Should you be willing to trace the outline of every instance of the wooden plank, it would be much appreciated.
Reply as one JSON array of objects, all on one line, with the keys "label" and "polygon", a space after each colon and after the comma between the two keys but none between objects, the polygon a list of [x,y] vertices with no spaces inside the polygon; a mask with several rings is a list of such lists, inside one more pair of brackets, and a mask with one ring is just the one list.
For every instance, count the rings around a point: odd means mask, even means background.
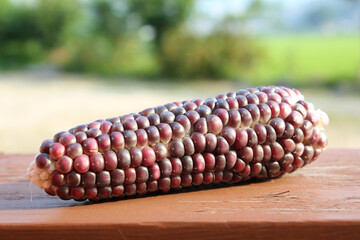
[{"label": "wooden plank", "polygon": [[360,231],[360,149],[328,149],[317,161],[298,171],[270,181],[230,186],[221,186],[181,192],[92,204],[88,202],[65,201],[47,195],[35,186],[31,186],[24,175],[27,165],[34,155],[0,155],[0,239],[31,239],[36,235],[38,239],[62,238],[75,237],[79,239],[104,239],[112,237],[119,239],[229,239],[237,238],[268,239],[358,239]]}]

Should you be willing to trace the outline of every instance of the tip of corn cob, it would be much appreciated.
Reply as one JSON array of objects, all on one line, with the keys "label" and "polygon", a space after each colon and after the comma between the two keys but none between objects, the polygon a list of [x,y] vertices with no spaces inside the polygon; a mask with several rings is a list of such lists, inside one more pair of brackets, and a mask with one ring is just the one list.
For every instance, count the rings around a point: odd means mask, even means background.
[{"label": "tip of corn cob", "polygon": [[31,182],[32,183],[36,185],[40,188],[45,189],[51,187],[51,182],[50,178],[51,174],[55,169],[54,165],[52,164],[47,168],[46,169],[42,169],[36,166],[36,160],[37,156],[41,153],[37,153],[39,154],[36,154],[35,158],[29,165],[27,169],[26,174],[29,179]]},{"label": "tip of corn cob", "polygon": [[225,94],[220,94],[215,98],[169,103],[159,107],[145,109],[137,114],[130,114],[104,120],[99,120],[57,133],[54,138],[45,140],[40,147],[40,152],[30,164],[26,173],[31,182],[51,195],[57,195],[62,199],[95,200],[143,194],[160,190],[166,192],[172,189],[215,183],[235,183],[253,178],[260,179],[275,177],[291,172],[315,160],[326,147],[328,141],[323,131],[330,122],[327,114],[304,100],[304,96],[297,90],[284,87],[270,86],[245,89]]}]

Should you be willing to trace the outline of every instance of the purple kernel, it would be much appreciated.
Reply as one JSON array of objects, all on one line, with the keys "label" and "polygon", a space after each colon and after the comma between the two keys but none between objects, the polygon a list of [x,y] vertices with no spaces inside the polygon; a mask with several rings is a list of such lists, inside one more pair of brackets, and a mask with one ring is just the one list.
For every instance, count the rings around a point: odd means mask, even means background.
[{"label": "purple kernel", "polygon": [[63,156],[57,160],[55,166],[57,171],[64,174],[68,173],[72,170],[73,166],[73,161],[70,157],[66,156]]},{"label": "purple kernel", "polygon": [[140,166],[136,168],[136,182],[138,183],[142,183],[146,182],[149,178],[149,172],[147,167],[143,166]]},{"label": "purple kernel", "polygon": [[203,184],[206,185],[207,185],[212,183],[214,179],[214,175],[212,171],[205,171],[203,174]]},{"label": "purple kernel", "polygon": [[181,184],[181,177],[179,176],[171,176],[170,178],[171,184],[170,182],[170,186],[172,189],[176,189],[180,188]]},{"label": "purple kernel", "polygon": [[302,115],[298,111],[294,111],[287,117],[286,121],[290,123],[296,128],[297,128],[301,127],[304,123],[304,119]]},{"label": "purple kernel", "polygon": [[181,160],[178,158],[171,158],[170,161],[171,161],[172,169],[171,175],[174,176],[179,176],[182,172],[182,168],[183,168]]},{"label": "purple kernel", "polygon": [[87,129],[86,134],[88,138],[95,138],[102,134],[102,133],[99,129],[95,128],[92,128],[88,130]]},{"label": "purple kernel", "polygon": [[242,172],[246,165],[246,163],[242,160],[239,158],[238,157],[233,168],[233,171],[238,173]]},{"label": "purple kernel", "polygon": [[99,187],[105,187],[110,185],[111,181],[110,173],[107,171],[102,171],[98,173],[97,172],[96,181],[96,185]]},{"label": "purple kernel", "polygon": [[136,167],[141,165],[143,156],[142,155],[142,150],[140,148],[134,147],[129,150],[129,151],[131,158],[131,162],[130,166],[132,167]]},{"label": "purple kernel", "polygon": [[50,178],[52,185],[60,187],[59,186],[65,185],[64,184],[66,183],[65,176],[62,174],[56,171],[55,171],[51,174]]},{"label": "purple kernel", "polygon": [[151,126],[147,128],[146,131],[148,135],[148,141],[149,145],[153,145],[159,142],[160,140],[160,134],[158,128],[154,126]]},{"label": "purple kernel", "polygon": [[123,185],[119,185],[117,186],[113,186],[112,189],[112,196],[115,197],[120,197],[124,195],[124,187]]},{"label": "purple kernel", "polygon": [[58,143],[54,143],[50,146],[49,151],[50,155],[54,160],[55,158],[55,160],[60,158],[61,157],[65,154],[65,148],[62,144]]},{"label": "purple kernel", "polygon": [[229,169],[228,170],[232,169],[235,165],[237,159],[237,155],[235,151],[232,150],[232,151],[227,152],[225,155],[226,160],[226,164],[225,169]]},{"label": "purple kernel", "polygon": [[75,158],[73,165],[74,165],[74,169],[80,173],[84,173],[88,171],[90,168],[90,160],[88,156],[83,154]]},{"label": "purple kernel", "polygon": [[205,169],[205,161],[203,156],[201,156],[203,155],[199,153],[192,155],[193,163],[193,172],[196,173],[200,173],[204,171]]},{"label": "purple kernel", "polygon": [[131,184],[135,183],[136,179],[136,172],[135,168],[128,168],[124,170],[125,176],[125,178],[124,183],[127,184]]},{"label": "purple kernel", "polygon": [[148,192],[154,192],[158,191],[158,182],[156,181],[151,181],[147,182],[147,188]]},{"label": "purple kernel", "polygon": [[271,112],[271,118],[275,118],[279,116],[280,112],[280,107],[278,103],[274,101],[268,101],[267,104],[270,108]]},{"label": "purple kernel", "polygon": [[229,119],[229,115],[228,111],[224,110],[226,109],[220,108],[218,109],[216,109],[213,114],[219,117],[221,120],[224,126],[225,125],[228,123]]},{"label": "purple kernel", "polygon": [[111,151],[107,151],[109,152],[105,152],[103,156],[104,160],[104,168],[107,170],[113,170],[117,167],[118,163],[117,157],[115,152]]},{"label": "purple kernel", "polygon": [[101,154],[97,154],[90,157],[90,168],[93,172],[97,173],[102,171],[104,168],[104,159],[102,155]]},{"label": "purple kernel", "polygon": [[215,152],[219,154],[224,154],[228,152],[230,147],[229,146],[229,145],[225,138],[221,137],[217,137],[217,143],[216,147]]},{"label": "purple kernel", "polygon": [[203,133],[194,132],[191,137],[191,139],[194,145],[195,151],[196,152],[203,152],[205,150],[206,144],[206,139]]},{"label": "purple kernel", "polygon": [[285,129],[285,121],[281,118],[274,118],[269,121],[269,125],[273,127],[275,131],[277,136],[280,137],[284,133]]},{"label": "purple kernel", "polygon": [[193,161],[191,157],[192,156],[187,155],[181,158],[182,166],[182,173],[184,174],[188,174],[192,172],[193,170]]},{"label": "purple kernel", "polygon": [[248,141],[247,145],[250,147],[254,147],[258,144],[258,140],[256,132],[251,128],[247,128],[249,129],[246,129],[248,137]]},{"label": "purple kernel", "polygon": [[171,156],[174,157],[180,158],[181,157],[184,155],[185,151],[183,143],[181,140],[174,140],[170,143],[169,147],[169,151]]},{"label": "purple kernel", "polygon": [[171,163],[169,159],[165,159],[159,162],[158,163],[158,164],[160,168],[161,177],[163,178],[168,177],[170,176],[172,171],[172,167]]},{"label": "purple kernel", "polygon": [[193,173],[192,176],[192,185],[195,186],[200,186],[203,182],[203,174],[201,173]]},{"label": "purple kernel", "polygon": [[85,132],[78,132],[75,134],[76,140],[76,142],[82,144],[85,139],[87,139],[87,136]]},{"label": "purple kernel", "polygon": [[123,148],[124,148],[125,144],[125,140],[123,134],[120,132],[113,132],[110,134],[111,146],[114,151],[115,151],[119,150]]},{"label": "purple kernel", "polygon": [[151,181],[158,180],[160,177],[161,176],[160,169],[159,165],[156,163],[154,163],[154,164],[148,167],[149,175],[149,181]]},{"label": "purple kernel", "polygon": [[201,118],[195,123],[194,128],[194,132],[198,132],[204,134],[206,134],[208,132],[208,128],[206,118],[203,117]]},{"label": "purple kernel", "polygon": [[98,148],[100,152],[105,152],[109,150],[110,150],[111,145],[111,141],[109,135],[107,134],[103,134],[99,135],[96,139],[98,144]]},{"label": "purple kernel", "polygon": [[128,184],[124,185],[124,191],[126,196],[134,196],[136,193],[136,184],[134,183],[132,184]]},{"label": "purple kernel", "polygon": [[233,177],[233,173],[230,171],[226,170],[224,171],[223,172],[223,177],[222,182],[227,183],[231,181]]},{"label": "purple kernel", "polygon": [[247,146],[243,148],[238,151],[238,157],[242,159],[245,163],[248,163],[252,161],[253,159],[253,150],[252,148]]},{"label": "purple kernel", "polygon": [[265,126],[261,124],[256,124],[253,129],[254,129],[255,133],[256,133],[258,142],[259,144],[263,144],[266,140],[267,134]]},{"label": "purple kernel", "polygon": [[229,109],[237,109],[235,110],[239,109],[239,105],[237,99],[234,97],[228,97],[226,100],[229,106]]},{"label": "purple kernel", "polygon": [[60,143],[66,147],[74,143],[76,143],[76,137],[72,134],[67,133],[67,134],[62,135],[59,139],[59,143]]},{"label": "purple kernel", "polygon": [[46,169],[50,166],[51,162],[51,159],[49,154],[45,153],[40,153],[42,154],[37,155],[36,160],[36,166],[41,169]]},{"label": "purple kernel", "polygon": [[65,134],[68,134],[70,132],[66,131],[62,131],[57,133],[56,133],[53,138],[54,143],[55,142],[58,142],[61,136]]},{"label": "purple kernel", "polygon": [[244,106],[248,105],[248,101],[246,97],[242,95],[238,95],[235,97],[238,102],[239,108],[246,107]]},{"label": "purple kernel", "polygon": [[125,174],[124,170],[120,169],[114,169],[114,170],[110,172],[111,182],[112,185],[114,186],[118,186],[123,184],[125,179]]},{"label": "purple kernel", "polygon": [[83,187],[88,188],[90,188],[95,187],[96,183],[96,174],[92,172],[87,172],[83,174],[82,175],[82,183]]},{"label": "purple kernel", "polygon": [[53,139],[47,139],[43,141],[40,147],[40,153],[49,153],[50,146],[54,143]]},{"label": "purple kernel", "polygon": [[256,104],[248,104],[245,108],[248,110],[251,115],[252,121],[253,124],[258,123],[260,119],[260,111]]},{"label": "purple kernel", "polygon": [[196,108],[196,110],[199,114],[201,118],[206,118],[210,115],[212,111],[211,112],[211,108],[206,105],[200,105],[200,106]]},{"label": "purple kernel", "polygon": [[217,139],[216,135],[215,135],[212,133],[207,133],[205,136],[206,144],[205,151],[209,152],[213,152],[216,148],[217,144]]},{"label": "purple kernel", "polygon": [[125,131],[126,130],[130,130],[135,131],[139,128],[138,127],[136,120],[129,118],[127,119],[125,119],[122,123]]},{"label": "purple kernel", "polygon": [[178,107],[174,109],[173,108],[172,113],[176,116],[185,114],[186,110],[182,107]]},{"label": "purple kernel", "polygon": [[184,148],[186,156],[187,155],[191,155],[195,153],[195,147],[193,141],[190,137],[185,137],[183,140]]},{"label": "purple kernel", "polygon": [[99,128],[102,133],[108,133],[110,130],[112,126],[112,123],[108,121],[104,121],[103,123],[102,121],[100,128]]},{"label": "purple kernel", "polygon": [[253,148],[253,158],[252,162],[254,163],[261,162],[263,160],[264,156],[264,151],[262,147],[263,146],[258,145],[254,147]]},{"label": "purple kernel", "polygon": [[228,126],[234,128],[238,128],[240,126],[241,122],[241,116],[238,110],[232,109],[230,109],[228,113],[229,117],[228,123],[227,124]]},{"label": "purple kernel", "polygon": [[164,177],[166,178],[162,178],[158,180],[158,187],[161,191],[165,193],[169,191],[170,191],[171,188],[170,187],[171,181],[169,177]]},{"label": "purple kernel", "polygon": [[216,135],[220,133],[223,127],[223,124],[221,119],[216,115],[212,114],[207,119],[207,121],[208,131],[215,134]]},{"label": "purple kernel", "polygon": [[234,144],[234,145],[236,149],[241,149],[245,147],[247,145],[248,141],[248,135],[246,130],[242,129],[236,129],[236,138]]},{"label": "purple kernel", "polygon": [[213,183],[220,183],[222,181],[223,177],[223,172],[221,171],[216,171],[215,173],[214,171],[214,176]]},{"label": "purple kernel", "polygon": [[129,149],[136,146],[137,142],[137,137],[134,131],[130,130],[125,130],[123,133],[124,138],[125,142],[125,146],[128,150]]},{"label": "purple kernel", "polygon": [[139,129],[145,129],[149,127],[150,126],[150,122],[148,118],[144,116],[141,116],[137,118],[136,121],[137,125]]},{"label": "purple kernel", "polygon": [[144,147],[142,150],[142,157],[143,157],[142,161],[142,165],[146,166],[150,166],[155,163],[156,159],[155,151],[150,147]]},{"label": "purple kernel", "polygon": [[192,181],[192,175],[190,174],[182,174],[181,177],[181,186],[184,187],[191,187]]},{"label": "purple kernel", "polygon": [[123,132],[124,130],[124,128],[121,122],[117,122],[113,124],[111,128],[110,132]]},{"label": "purple kernel", "polygon": [[79,200],[79,201],[83,200],[85,193],[85,189],[81,187],[74,187],[70,189],[70,193],[71,197],[75,200]]},{"label": "purple kernel", "polygon": [[81,155],[82,153],[83,155],[83,149],[81,145],[82,144],[76,143],[74,143],[70,145],[66,148],[66,155],[73,159],[77,158],[76,157]]},{"label": "purple kernel", "polygon": [[270,119],[272,114],[271,113],[271,108],[265,103],[260,103],[258,106],[259,112],[260,110],[260,115],[259,122],[262,124],[266,124]]},{"label": "purple kernel", "polygon": [[131,161],[131,157],[129,151],[126,149],[122,149],[118,151],[117,150],[116,156],[117,154],[118,164],[118,168],[122,169],[126,169],[130,167]]},{"label": "purple kernel", "polygon": [[185,113],[186,118],[187,116],[191,124],[192,125],[197,122],[200,118],[200,117],[199,113],[193,110],[191,110]]},{"label": "purple kernel", "polygon": [[189,119],[189,118],[184,115],[178,115],[175,120],[176,122],[180,123],[183,127],[185,131],[185,133],[188,133],[190,131],[191,127],[191,123]]},{"label": "purple kernel", "polygon": [[170,126],[172,130],[172,138],[173,140],[178,139],[182,139],[185,135],[185,130],[183,126],[179,123],[178,122],[174,122],[170,124]]},{"label": "purple kernel", "polygon": [[161,123],[165,123],[169,124],[173,122],[174,122],[175,118],[175,116],[172,112],[168,111],[164,111],[166,112],[162,112],[160,115],[160,121]]},{"label": "purple kernel", "polygon": [[205,162],[205,170],[209,170],[210,171],[214,169],[215,165],[215,156],[211,153],[205,153],[204,155],[203,153],[203,157]]},{"label": "purple kernel", "polygon": [[247,109],[243,108],[241,108],[240,107],[239,112],[241,116],[241,125],[239,125],[243,128],[247,128],[251,126],[252,122],[252,117],[250,113]]},{"label": "purple kernel", "polygon": [[226,159],[224,155],[216,155],[215,158],[215,165],[214,170],[217,171],[223,171],[225,169],[226,163]]},{"label": "purple kernel", "polygon": [[164,144],[159,143],[157,144],[153,147],[153,151],[154,150],[156,157],[156,161],[161,161],[168,157],[168,151]]},{"label": "purple kernel", "polygon": [[148,137],[147,132],[143,129],[139,129],[135,131],[135,133],[137,137],[137,146],[139,147],[146,146],[148,143]]},{"label": "purple kernel", "polygon": [[93,138],[89,138],[85,139],[82,145],[83,145],[83,148],[84,154],[91,156],[97,153],[98,151],[98,146],[97,141]]},{"label": "purple kernel", "polygon": [[272,160],[277,161],[281,160],[284,156],[285,152],[284,154],[284,149],[282,147],[278,142],[275,142],[270,145],[272,154]]}]

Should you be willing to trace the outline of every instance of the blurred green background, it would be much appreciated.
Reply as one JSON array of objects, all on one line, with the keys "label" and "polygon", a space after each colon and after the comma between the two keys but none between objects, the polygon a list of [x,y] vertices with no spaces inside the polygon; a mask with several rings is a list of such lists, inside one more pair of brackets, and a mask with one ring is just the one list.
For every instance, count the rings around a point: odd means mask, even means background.
[{"label": "blurred green background", "polygon": [[[298,88],[308,94],[310,99],[329,113],[333,125],[330,135],[335,141],[330,141],[330,147],[360,147],[357,136],[360,132],[359,122],[360,58],[360,2],[356,0],[311,1],[307,0],[282,1],[278,0],[116,0],[0,0],[0,109],[2,113],[0,120],[0,152],[35,151],[34,144],[62,129],[68,129],[82,121],[89,122],[95,118],[104,118],[138,110],[167,101],[210,96],[219,92],[250,86],[280,84]],[[25,139],[21,147],[17,142],[19,138]],[[113,105],[105,104],[105,99],[111,100]],[[125,98],[126,104],[120,104]]]}]

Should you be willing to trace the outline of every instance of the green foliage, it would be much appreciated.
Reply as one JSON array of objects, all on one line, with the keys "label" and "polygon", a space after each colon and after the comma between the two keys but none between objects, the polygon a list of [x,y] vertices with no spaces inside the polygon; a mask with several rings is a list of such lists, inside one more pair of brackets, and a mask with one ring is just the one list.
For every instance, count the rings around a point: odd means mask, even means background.
[{"label": "green foliage", "polygon": [[261,37],[256,40],[257,44],[261,45],[264,49],[264,56],[255,69],[246,73],[249,78],[264,84],[270,83],[275,80],[280,81],[290,81],[297,85],[304,84],[331,85],[343,82],[353,82],[359,79],[360,60],[359,45],[360,35],[325,36],[319,35],[284,35],[282,36],[277,36]]},{"label": "green foliage", "polygon": [[161,57],[163,61],[163,70],[165,75],[170,77],[193,78],[212,78],[219,79],[223,78],[234,79],[238,79],[242,73],[255,65],[257,58],[261,56],[261,52],[246,35],[235,35],[224,32],[216,32],[208,36],[201,37],[188,35],[186,33],[172,32],[165,37]]},{"label": "green foliage", "polygon": [[177,29],[187,19],[193,8],[193,0],[150,0],[145,1],[139,0],[128,0],[129,8],[129,12],[136,14],[141,17],[141,20],[144,25],[150,25],[156,29],[156,40],[157,44],[161,44],[160,42],[162,38],[166,32],[173,29]]},{"label": "green foliage", "polygon": [[0,68],[12,68],[21,66],[28,63],[42,60],[45,55],[48,51],[62,43],[63,37],[65,36],[67,28],[71,22],[75,17],[76,4],[70,0],[56,1],[38,0],[34,6],[29,6],[22,3],[13,4],[8,0],[2,0],[0,3],[0,43]]},{"label": "green foliage", "polygon": [[111,41],[103,36],[94,36],[84,41],[79,42],[71,46],[71,48],[65,49],[72,54],[71,55],[70,60],[65,63],[65,70],[79,72],[84,72],[109,76],[118,75],[124,76],[149,77],[156,75],[158,66],[156,64],[154,57],[145,45],[141,44],[136,36],[120,38],[116,41]]},{"label": "green foliage", "polygon": [[[197,78],[228,79],[250,79],[258,84],[271,84],[275,81],[291,81],[296,84],[304,84],[316,83],[320,85],[328,85],[343,81],[355,81],[359,78],[360,56],[357,50],[359,36],[347,36],[333,37],[317,35],[309,36],[298,35],[288,36],[274,36],[251,38],[244,27],[249,19],[253,19],[266,7],[262,0],[251,0],[242,14],[228,16],[216,24],[210,33],[198,34],[189,30],[189,20],[193,20],[194,0],[63,0],[59,1],[45,0],[24,1],[0,0],[0,69],[9,69],[20,68],[33,63],[48,62],[66,71],[82,72],[106,75],[145,77],[161,77],[191,79]],[[148,34],[145,38],[143,33]]]}]

